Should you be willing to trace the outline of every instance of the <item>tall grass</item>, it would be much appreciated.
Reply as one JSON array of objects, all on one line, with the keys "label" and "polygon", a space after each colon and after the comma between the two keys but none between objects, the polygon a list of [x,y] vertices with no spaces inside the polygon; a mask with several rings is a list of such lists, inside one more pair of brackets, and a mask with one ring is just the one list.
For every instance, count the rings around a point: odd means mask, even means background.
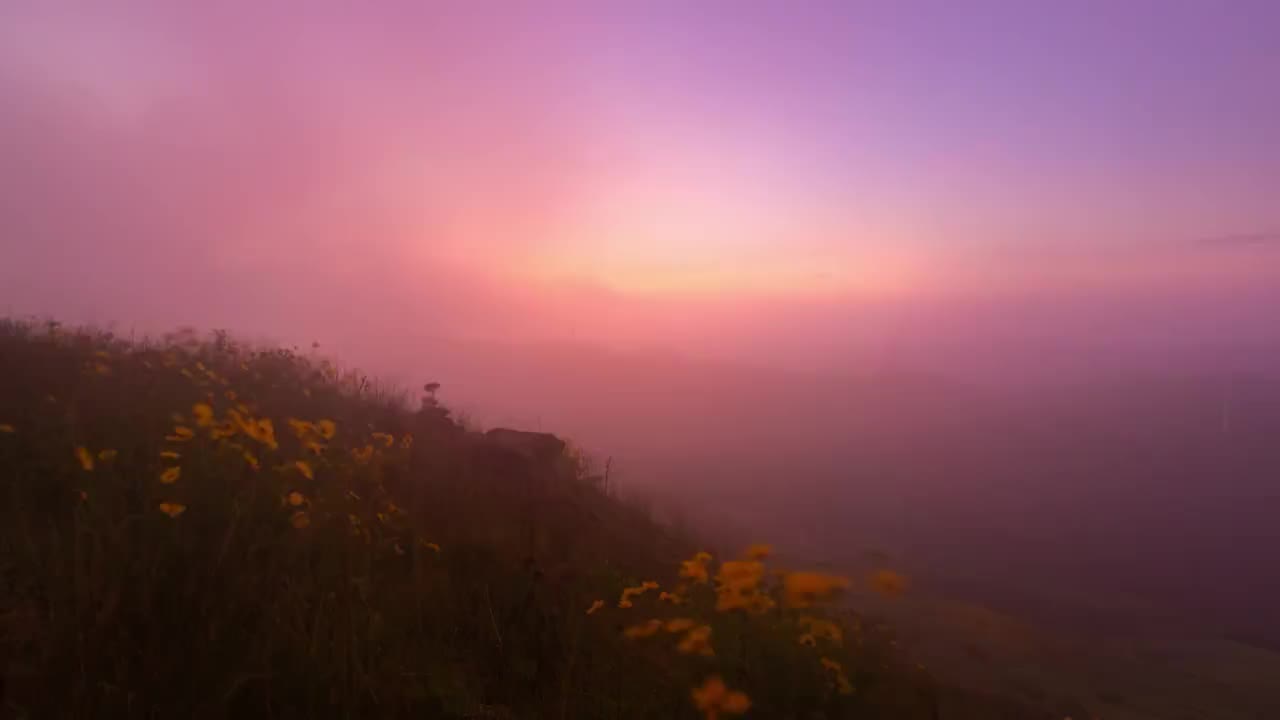
[{"label": "tall grass", "polygon": [[[604,492],[580,458],[536,459],[497,446],[453,420],[430,394],[414,409],[406,396],[307,352],[245,347],[222,332],[206,338],[186,331],[155,340],[125,341],[106,332],[64,329],[54,323],[3,321],[0,328],[0,648],[3,713],[15,717],[546,717],[550,718],[811,717],[927,717],[931,706],[928,678],[894,660],[888,631],[837,608],[842,579],[770,569],[765,547],[721,563]],[[894,575],[880,584],[895,592]]]}]

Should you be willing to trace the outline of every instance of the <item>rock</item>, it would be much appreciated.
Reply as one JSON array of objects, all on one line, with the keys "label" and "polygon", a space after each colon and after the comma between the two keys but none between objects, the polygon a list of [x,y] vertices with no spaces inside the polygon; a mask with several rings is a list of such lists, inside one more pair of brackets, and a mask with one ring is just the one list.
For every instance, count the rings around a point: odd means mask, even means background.
[{"label": "rock", "polygon": [[562,456],[566,447],[565,442],[553,434],[547,433],[521,431],[503,428],[497,428],[485,432],[485,443],[522,456],[537,463],[551,463]]}]

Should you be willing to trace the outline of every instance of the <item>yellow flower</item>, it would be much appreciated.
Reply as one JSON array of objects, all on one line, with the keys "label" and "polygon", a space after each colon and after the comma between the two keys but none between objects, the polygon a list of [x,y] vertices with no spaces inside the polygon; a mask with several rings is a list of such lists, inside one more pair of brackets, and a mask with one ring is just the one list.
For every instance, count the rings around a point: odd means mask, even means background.
[{"label": "yellow flower", "polygon": [[407,433],[401,439],[400,447],[403,449],[410,449],[412,445],[413,441],[413,436]]},{"label": "yellow flower", "polygon": [[16,432],[14,425],[6,423],[0,423],[0,433],[11,434]]},{"label": "yellow flower", "polygon": [[303,504],[306,500],[302,494],[296,491],[292,491],[287,496],[287,500],[288,504],[295,507]]},{"label": "yellow flower", "polygon": [[210,434],[211,438],[217,440],[233,437],[237,431],[236,425],[232,422],[225,422],[211,427]]},{"label": "yellow flower", "polygon": [[297,511],[291,516],[290,521],[291,525],[296,529],[304,529],[310,525],[310,519],[308,514],[304,511]]},{"label": "yellow flower", "polygon": [[852,694],[853,688],[839,663],[826,657],[820,658],[821,664],[828,674],[832,682],[840,694]]},{"label": "yellow flower", "polygon": [[163,471],[160,476],[160,481],[164,484],[171,484],[177,481],[181,474],[181,467],[170,467]]},{"label": "yellow flower", "polygon": [[325,445],[315,440],[308,439],[302,441],[303,448],[312,454],[317,456],[322,455],[325,449]]},{"label": "yellow flower", "polygon": [[824,638],[839,647],[843,641],[843,633],[839,625],[834,622],[811,616],[802,616],[798,621],[798,625],[808,631],[800,637],[803,645],[803,638],[807,636],[813,639],[811,646],[816,646],[816,638]]},{"label": "yellow flower", "polygon": [[374,449],[371,445],[366,445],[362,448],[353,448],[351,451],[352,456],[357,462],[364,463],[371,459]]},{"label": "yellow flower", "polygon": [[430,542],[425,543],[425,547],[432,550],[437,553],[441,552],[441,547],[436,543]]},{"label": "yellow flower", "polygon": [[104,449],[98,452],[98,459],[103,462],[110,462],[116,458],[118,453],[115,449]]},{"label": "yellow flower", "polygon": [[82,467],[86,471],[93,471],[94,467],[94,459],[92,454],[84,446],[79,446],[75,448],[75,455]]},{"label": "yellow flower", "polygon": [[749,560],[759,561],[764,559],[772,554],[772,547],[766,544],[754,544],[748,547],[744,555]]},{"label": "yellow flower", "polygon": [[247,464],[255,470],[260,469],[260,464],[258,458],[251,452],[247,450],[243,450],[243,457]]},{"label": "yellow flower", "polygon": [[684,631],[694,627],[695,623],[692,619],[686,618],[674,618],[667,621],[665,625],[665,630],[672,633]]},{"label": "yellow flower", "polygon": [[168,450],[160,452],[160,458],[171,459],[175,459],[175,460],[180,458],[180,453],[173,451],[166,451]]},{"label": "yellow flower", "polygon": [[198,427],[211,427],[214,423],[214,410],[208,403],[196,403],[192,408],[192,412],[194,421]]},{"label": "yellow flower", "polygon": [[748,711],[751,706],[750,700],[744,693],[737,691],[729,691],[719,676],[714,675],[707,678],[701,687],[695,688],[691,692],[694,703],[698,710],[704,713],[704,717],[708,720],[716,720],[722,714],[742,714]]},{"label": "yellow flower", "polygon": [[591,605],[586,612],[587,615],[590,615],[602,609],[605,604],[603,600],[597,599]]},{"label": "yellow flower", "polygon": [[761,612],[773,606],[772,600],[761,592],[760,583],[764,576],[764,565],[756,561],[729,561],[722,563],[720,570],[716,577],[717,585],[717,610],[722,611],[737,609],[743,609],[753,612]]},{"label": "yellow flower", "polygon": [[163,502],[158,505],[159,510],[167,515],[171,518],[175,518],[182,514],[186,510],[186,506],[180,503],[168,502]]},{"label": "yellow flower", "polygon": [[372,433],[372,438],[381,442],[385,448],[390,448],[394,443],[394,437],[390,434],[379,432]]},{"label": "yellow flower", "polygon": [[664,591],[659,594],[659,601],[668,602],[674,605],[679,605],[683,603],[683,599],[679,595]]},{"label": "yellow flower", "polygon": [[642,594],[648,590],[658,588],[657,582],[647,581],[637,586],[624,588],[621,595],[618,605],[619,608],[629,608],[633,606],[631,598]]},{"label": "yellow flower", "polygon": [[321,436],[327,440],[332,439],[336,433],[336,424],[333,420],[323,419],[317,422],[315,426]]},{"label": "yellow flower", "polygon": [[655,634],[662,628],[663,624],[661,620],[656,619],[652,619],[644,623],[630,626],[624,629],[623,635],[629,639],[636,639],[649,637]]},{"label": "yellow flower", "polygon": [[194,436],[194,432],[188,427],[181,425],[176,425],[173,430],[172,434],[166,436],[165,440],[176,442],[183,442],[191,440]]},{"label": "yellow flower", "polygon": [[682,654],[695,654],[705,656],[713,656],[714,652],[710,644],[712,629],[709,625],[701,625],[690,629],[677,645],[676,650]]},{"label": "yellow flower", "polygon": [[295,461],[294,466],[303,476],[310,480],[314,480],[314,474],[311,466],[307,462],[299,460],[300,461]]},{"label": "yellow flower", "polygon": [[678,575],[682,578],[689,579],[695,582],[704,584],[708,582],[709,578],[707,567],[712,558],[711,555],[705,552],[699,552],[691,559],[682,562]]},{"label": "yellow flower", "polygon": [[871,578],[871,584],[874,589],[884,595],[889,597],[893,597],[899,595],[905,591],[908,585],[907,579],[903,576],[893,571],[885,569],[881,569],[873,574]]},{"label": "yellow flower", "polygon": [[784,602],[787,607],[809,607],[815,603],[829,598],[849,585],[848,579],[842,577],[815,572],[793,572],[786,575],[783,581],[783,594]]},{"label": "yellow flower", "polygon": [[311,422],[288,417],[287,422],[298,438],[304,438],[316,432],[316,427]]}]

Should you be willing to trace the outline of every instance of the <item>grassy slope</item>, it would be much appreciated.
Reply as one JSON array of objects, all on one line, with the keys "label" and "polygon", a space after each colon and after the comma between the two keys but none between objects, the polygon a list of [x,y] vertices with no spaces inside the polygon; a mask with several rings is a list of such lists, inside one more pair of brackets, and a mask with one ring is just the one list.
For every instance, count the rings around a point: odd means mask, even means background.
[{"label": "grassy slope", "polygon": [[[650,577],[677,591],[676,567],[697,548],[602,492],[573,456],[541,464],[493,447],[429,403],[416,412],[356,372],[340,373],[325,361],[289,350],[252,351],[220,336],[206,341],[184,333],[154,343],[134,343],[99,334],[6,322],[0,325],[0,662],[4,714],[21,717],[182,716],[574,717],[583,718],[696,717],[690,690],[714,674],[750,695],[754,717],[932,717],[942,697],[961,710],[951,717],[991,717],[992,707],[1018,718],[1016,707],[937,689],[926,674],[896,658],[888,629],[830,609],[777,607],[757,614],[715,611],[716,591],[697,582],[680,590],[685,603],[675,608],[646,592],[627,610],[616,606],[620,590]],[[676,633],[636,640],[623,637],[626,626],[677,616],[710,628],[714,655],[676,653]],[[843,623],[843,644],[799,645],[800,616],[825,614]],[[843,695],[821,657],[837,661],[856,691]],[[782,600],[776,582],[767,579],[752,590]],[[606,601],[599,613],[585,613],[597,598]],[[289,417],[313,423],[291,427]]]}]

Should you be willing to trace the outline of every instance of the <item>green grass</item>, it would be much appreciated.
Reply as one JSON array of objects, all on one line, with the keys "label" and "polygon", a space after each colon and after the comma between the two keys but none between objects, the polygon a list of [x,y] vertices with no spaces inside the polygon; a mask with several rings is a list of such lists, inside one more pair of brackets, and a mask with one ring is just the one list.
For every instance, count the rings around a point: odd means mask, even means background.
[{"label": "green grass", "polygon": [[[105,333],[26,322],[0,322],[0,694],[4,715],[16,717],[403,717],[702,718],[691,693],[713,675],[750,698],[749,718],[930,717],[938,698],[927,675],[895,658],[891,632],[827,603],[803,609],[788,603],[774,568],[744,589],[763,601],[757,611],[717,610],[725,580],[700,584],[676,572],[700,548],[604,492],[586,460],[574,454],[541,463],[495,447],[428,398],[412,408],[408,396],[304,351],[245,347],[224,334],[202,337],[189,332],[133,343]],[[626,628],[677,617],[710,628],[711,655],[678,651],[685,630],[629,639]],[[842,626],[842,642],[799,643],[805,616],[831,618]],[[618,608],[622,589],[650,579],[660,585]],[[823,658],[838,663],[854,692],[843,693]],[[663,590],[679,595],[680,606],[658,599]],[[162,478],[173,467],[182,468],[175,482]]]}]

